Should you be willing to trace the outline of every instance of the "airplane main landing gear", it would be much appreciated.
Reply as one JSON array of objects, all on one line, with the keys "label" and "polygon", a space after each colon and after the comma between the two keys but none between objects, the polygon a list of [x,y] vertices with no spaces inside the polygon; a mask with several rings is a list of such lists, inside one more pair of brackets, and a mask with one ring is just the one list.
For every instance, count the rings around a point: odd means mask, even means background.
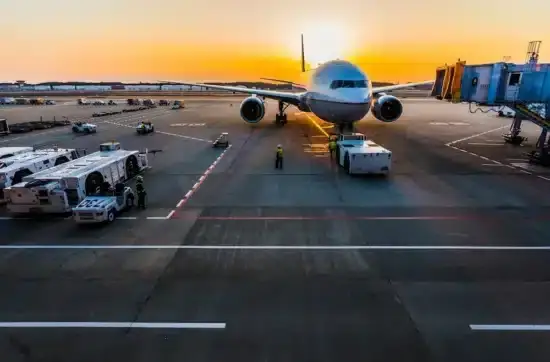
[{"label": "airplane main landing gear", "polygon": [[276,125],[281,126],[282,126],[287,123],[287,115],[284,111],[288,108],[289,104],[286,104],[280,101],[279,100],[278,106],[279,104],[279,110],[276,116],[275,123]]}]

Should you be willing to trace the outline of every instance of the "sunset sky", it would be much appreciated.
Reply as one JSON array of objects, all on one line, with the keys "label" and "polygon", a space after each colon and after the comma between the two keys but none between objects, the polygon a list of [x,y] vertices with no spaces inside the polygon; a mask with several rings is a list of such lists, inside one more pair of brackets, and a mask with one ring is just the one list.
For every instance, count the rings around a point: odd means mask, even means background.
[{"label": "sunset sky", "polygon": [[374,80],[400,82],[432,79],[437,66],[461,58],[469,64],[500,61],[505,56],[511,56],[514,62],[524,62],[528,40],[543,40],[540,61],[550,62],[550,0],[526,0],[520,3],[504,0],[463,0],[455,2],[428,0],[391,0],[386,2],[365,0],[326,0],[322,1],[300,0],[257,1],[229,0],[103,0],[85,1],[63,0],[0,0],[1,16],[0,31],[3,35],[0,62],[0,81],[26,80],[30,82],[56,80],[120,80],[125,81],[171,79],[194,81],[258,80],[259,76],[303,81],[300,71],[300,32],[305,34],[306,61],[314,64],[334,58],[346,59],[358,63]]}]

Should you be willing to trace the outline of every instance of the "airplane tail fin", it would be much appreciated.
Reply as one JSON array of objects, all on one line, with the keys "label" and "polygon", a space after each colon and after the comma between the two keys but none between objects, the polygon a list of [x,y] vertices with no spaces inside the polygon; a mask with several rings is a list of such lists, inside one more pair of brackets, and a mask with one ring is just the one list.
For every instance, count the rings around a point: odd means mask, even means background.
[{"label": "airplane tail fin", "polygon": [[305,72],[305,60],[304,43],[304,38],[302,33],[301,35],[301,62],[302,72]]}]

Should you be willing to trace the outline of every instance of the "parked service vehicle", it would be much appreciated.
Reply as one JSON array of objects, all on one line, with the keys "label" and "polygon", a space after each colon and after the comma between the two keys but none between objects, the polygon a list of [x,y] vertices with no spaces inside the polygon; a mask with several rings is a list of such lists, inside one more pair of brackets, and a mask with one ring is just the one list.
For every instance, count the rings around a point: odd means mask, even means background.
[{"label": "parked service vehicle", "polygon": [[0,98],[0,105],[12,105],[16,104],[16,102],[15,98],[11,97],[2,97],[4,98]]},{"label": "parked service vehicle", "polygon": [[145,134],[154,132],[154,126],[151,122],[147,121],[144,121],[137,125],[136,130],[138,134]]},{"label": "parked service vehicle", "polygon": [[0,160],[0,203],[5,203],[7,199],[4,194],[4,189],[8,187],[22,182],[24,177],[28,176],[73,160],[79,157],[79,153],[74,149],[65,149],[54,148],[50,149],[35,150],[22,153]]},{"label": "parked service vehicle", "polygon": [[159,101],[159,106],[169,106],[170,104],[171,103],[167,100],[162,99],[162,100]]},{"label": "parked service vehicle", "polygon": [[94,195],[86,197],[85,199],[72,210],[73,214],[73,220],[77,223],[81,224],[90,223],[96,223],[113,222],[120,213],[133,207],[134,206],[135,194],[131,187],[125,186],[121,183],[116,185],[113,195]]},{"label": "parked service vehicle", "polygon": [[48,100],[45,101],[45,104],[48,105],[56,105],[56,102],[53,100],[48,99]]},{"label": "parked service vehicle", "polygon": [[102,184],[106,181],[113,185],[125,182],[148,168],[147,152],[122,150],[118,142],[100,144],[99,151],[41,172],[23,178],[23,182],[7,188],[3,191],[9,194],[8,210],[17,214],[40,213],[64,213],[71,212],[73,207],[78,206],[87,196],[96,195],[101,191]]},{"label": "parked service vehicle", "polygon": [[113,106],[117,106],[118,104],[113,100],[109,100],[108,103],[108,105]]},{"label": "parked service vehicle", "polygon": [[153,106],[155,105],[155,101],[152,99],[146,99],[143,101],[143,105],[148,106]]},{"label": "parked service vehicle", "polygon": [[94,102],[93,100],[93,105],[98,106],[102,106],[106,105],[105,101],[101,100],[95,100]]},{"label": "parked service vehicle", "polygon": [[388,174],[391,168],[392,152],[373,142],[366,139],[364,135],[360,133],[353,133],[351,134],[342,134],[338,136],[336,152],[336,162],[350,174]]},{"label": "parked service vehicle", "polygon": [[30,100],[26,98],[16,98],[15,102],[16,102],[17,105],[25,105],[30,103]]},{"label": "parked service vehicle", "polygon": [[8,135],[10,132],[10,130],[6,119],[0,119],[0,135]]},{"label": "parked service vehicle", "polygon": [[42,98],[34,98],[30,99],[30,104],[33,105],[43,105],[45,104],[45,100]]},{"label": "parked service vehicle", "polygon": [[34,129],[31,123],[29,122],[22,122],[24,123],[19,123],[10,125],[9,127],[10,133],[25,133],[32,132]]},{"label": "parked service vehicle", "polygon": [[185,106],[184,101],[180,100],[175,100],[177,101],[174,101],[172,109],[178,109],[185,108]]},{"label": "parked service vehicle", "polygon": [[97,132],[97,126],[86,122],[82,122],[78,121],[78,122],[73,123],[72,129],[73,133],[82,133],[86,134],[95,133]]},{"label": "parked service vehicle", "polygon": [[90,101],[85,98],[79,98],[77,101],[78,105],[89,105],[91,104]]}]

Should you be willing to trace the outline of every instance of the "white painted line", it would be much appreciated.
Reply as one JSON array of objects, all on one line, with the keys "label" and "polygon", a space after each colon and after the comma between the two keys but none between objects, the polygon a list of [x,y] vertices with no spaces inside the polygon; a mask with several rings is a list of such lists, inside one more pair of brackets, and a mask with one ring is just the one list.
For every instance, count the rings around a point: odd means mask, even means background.
[{"label": "white painted line", "polygon": [[157,216],[150,216],[152,217],[147,217],[147,219],[152,220],[165,220],[166,218],[167,217]]},{"label": "white painted line", "polygon": [[491,163],[493,164],[482,164],[482,166],[497,167],[504,167],[505,165],[498,163],[499,164],[495,163]]},{"label": "white painted line", "polygon": [[468,145],[487,146],[504,146],[504,143],[468,143]]},{"label": "white painted line", "polygon": [[181,208],[200,186],[207,178],[210,173],[211,173],[215,166],[223,157],[226,153],[232,146],[233,145],[229,145],[220,155],[206,170],[196,183],[193,185],[192,189],[187,192],[184,197],[184,199],[180,200],[176,206],[176,210],[177,209]]},{"label": "white painted line", "polygon": [[[305,245],[183,245],[179,244],[169,245],[138,245],[134,244],[122,245],[76,245],[11,244],[7,245],[0,245],[0,250],[89,250],[108,249],[121,250],[139,250],[148,249],[157,250],[166,249],[203,250],[299,250],[305,251],[310,250],[334,251],[347,250],[402,251],[550,251],[550,246],[490,246],[468,245],[417,245],[413,246],[407,245]],[[165,216],[157,218],[165,221]]]},{"label": "white painted line", "polygon": [[524,170],[519,170],[520,172],[531,175],[532,173],[528,171]]},{"label": "white painted line", "polygon": [[527,162],[530,160],[523,158],[508,158],[505,160],[509,161],[522,162]]},{"label": "white painted line", "polygon": [[504,165],[507,167],[511,169],[516,169],[516,167],[509,165]]},{"label": "white painted line", "polygon": [[550,181],[550,178],[549,178],[542,176],[539,175],[538,177],[547,181]]},{"label": "white painted line", "polygon": [[478,155],[479,158],[480,156],[480,158],[485,160],[490,161],[490,159],[484,156]]},{"label": "white painted line", "polygon": [[29,220],[32,218],[22,217],[0,217],[0,220]]},{"label": "white painted line", "polygon": [[124,220],[135,220],[138,218],[136,217],[117,217],[117,219]]},{"label": "white painted line", "polygon": [[450,142],[446,144],[448,146],[474,138],[493,132],[509,127],[509,125],[505,125],[507,126],[501,126],[501,127],[490,130],[480,133],[476,134],[466,137]]},{"label": "white painted line", "polygon": [[164,218],[169,219],[174,215],[175,211],[176,210],[171,210],[169,214]]},{"label": "white painted line", "polygon": [[157,329],[225,329],[227,323],[156,323],[150,322],[146,323],[140,322],[0,322],[0,328],[134,328]]},{"label": "white painted line", "polygon": [[550,325],[497,325],[499,324],[491,325],[481,325],[471,324],[469,329],[476,331],[550,331]]}]

